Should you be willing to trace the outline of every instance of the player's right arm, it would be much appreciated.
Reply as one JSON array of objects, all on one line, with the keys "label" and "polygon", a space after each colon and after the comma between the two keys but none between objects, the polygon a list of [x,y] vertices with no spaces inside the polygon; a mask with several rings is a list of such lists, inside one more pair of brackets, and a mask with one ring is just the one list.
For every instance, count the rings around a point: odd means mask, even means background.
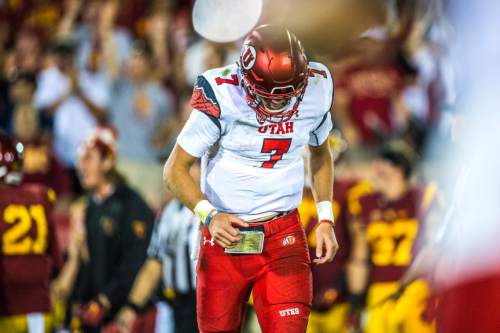
[{"label": "player's right arm", "polygon": [[[241,240],[239,230],[232,225],[247,227],[247,223],[235,216],[227,213],[221,212],[212,207],[207,198],[201,191],[195,180],[191,176],[189,170],[197,158],[188,153],[177,143],[165,165],[164,172],[164,180],[167,187],[183,204],[195,212],[200,219],[207,227],[214,240],[222,247],[229,247],[233,246]],[[207,220],[211,214],[211,220],[208,225]]]},{"label": "player's right arm", "polygon": [[[192,166],[198,159],[197,157],[191,155],[187,152],[177,143],[174,148],[167,161],[164,168],[164,182],[167,187],[182,203],[193,211],[198,203],[203,200],[207,200],[207,197],[202,193],[198,184],[189,173]],[[192,112],[197,112],[196,110]]]},{"label": "player's right arm", "polygon": [[366,230],[366,225],[363,220],[362,215],[363,207],[361,198],[373,192],[374,190],[372,184],[367,181],[360,181],[352,187],[346,192],[347,206],[347,222],[349,234],[351,241],[350,257],[349,257],[346,269],[348,286],[350,293],[354,295],[363,293],[367,287],[371,264],[370,263],[370,250]]},{"label": "player's right arm", "polygon": [[349,290],[352,295],[359,295],[363,294],[367,287],[369,271],[369,262],[368,264],[369,248],[366,236],[366,229],[362,223],[356,218],[355,218],[349,222],[349,232],[351,239],[351,246],[350,255],[346,269],[348,286]]},{"label": "player's right arm", "polygon": [[369,272],[369,266],[368,262],[369,250],[366,234],[366,228],[358,218],[355,218],[348,221],[348,226],[351,242],[350,255],[346,265],[346,274],[350,308],[349,321],[352,323],[353,327],[359,327],[362,313],[365,303],[365,292],[368,286]]},{"label": "player's right arm", "polygon": [[194,88],[191,104],[194,109],[179,136],[176,144],[164,167],[164,182],[166,187],[186,206],[193,211],[207,227],[214,240],[222,247],[230,247],[241,240],[239,230],[232,225],[247,227],[247,223],[233,215],[220,212],[209,202],[207,197],[202,193],[198,184],[189,173],[190,169],[196,160],[202,157],[220,138],[222,129],[220,110],[213,90],[205,77],[200,76]]},{"label": "player's right arm", "polygon": [[369,260],[369,245],[366,232],[366,226],[363,222],[361,214],[363,210],[360,199],[363,195],[372,192],[371,185],[365,182],[359,182],[350,189],[347,193],[348,227],[351,243],[350,255],[347,264],[346,269],[348,289],[355,303],[361,298],[367,287],[368,283],[370,265]]}]

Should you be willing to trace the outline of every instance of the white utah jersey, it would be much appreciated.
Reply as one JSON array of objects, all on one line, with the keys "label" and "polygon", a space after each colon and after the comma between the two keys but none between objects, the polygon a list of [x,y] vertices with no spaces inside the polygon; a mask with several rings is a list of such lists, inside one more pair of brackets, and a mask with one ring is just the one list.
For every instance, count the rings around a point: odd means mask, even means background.
[{"label": "white utah jersey", "polygon": [[[327,138],[332,126],[330,111],[333,97],[333,81],[330,73],[326,67],[319,63],[309,62],[310,73],[304,97],[299,106],[299,113],[288,121],[280,123],[258,123],[255,111],[247,105],[245,90],[242,86],[240,72],[236,64],[221,68],[210,70],[199,76],[193,92],[191,103],[194,109],[177,140],[178,144],[188,153],[195,157],[202,157],[202,169],[201,190],[215,207],[248,220],[260,217],[273,212],[287,211],[296,208],[301,202],[304,183],[304,164],[302,152],[304,145],[320,146]],[[289,107],[293,107],[293,99]]]}]

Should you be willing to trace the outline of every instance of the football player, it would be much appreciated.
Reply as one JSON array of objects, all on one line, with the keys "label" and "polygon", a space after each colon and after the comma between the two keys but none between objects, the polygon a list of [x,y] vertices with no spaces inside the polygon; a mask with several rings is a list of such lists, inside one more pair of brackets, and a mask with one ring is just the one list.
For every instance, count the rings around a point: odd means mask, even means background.
[{"label": "football player", "polygon": [[[331,262],[338,248],[333,229],[332,191],[333,185],[333,161],[327,138],[332,126],[330,110],[332,106],[333,80],[326,66],[316,62],[309,62],[299,41],[293,33],[281,27],[267,25],[256,28],[246,39],[238,63],[207,71],[198,77],[192,96],[192,113],[179,136],[176,145],[165,166],[164,178],[167,186],[186,206],[193,210],[203,223],[197,272],[197,288],[198,324],[201,332],[240,332],[246,302],[251,291],[258,320],[263,332],[305,332],[312,299],[312,283],[309,254],[303,228],[296,208],[301,202],[304,179],[304,164],[301,152],[305,146],[309,147],[312,188],[320,220],[316,233],[317,244],[315,264]],[[202,158],[201,190],[189,174],[189,168],[198,158]]]},{"label": "football player", "polygon": [[55,196],[54,192],[43,186],[34,184],[22,185],[23,145],[13,140],[5,133],[0,131],[0,285],[0,332],[9,332],[13,333],[33,331],[42,332],[49,332],[52,328],[50,288],[50,282],[59,270],[62,264],[62,257],[59,251],[54,224],[51,217],[52,213],[52,207]]},{"label": "football player", "polygon": [[379,151],[378,156],[373,163],[374,174],[371,193],[362,190],[357,198],[349,197],[349,208],[352,245],[348,274],[349,287],[354,295],[361,295],[366,291],[367,322],[366,333],[416,332],[421,333],[434,332],[434,325],[421,319],[429,292],[427,283],[418,279],[406,287],[402,295],[398,295],[401,279],[414,258],[424,235],[424,220],[434,202],[435,187],[431,185],[427,186],[414,185],[410,179],[415,155],[409,146],[400,141],[394,141],[387,144]]}]

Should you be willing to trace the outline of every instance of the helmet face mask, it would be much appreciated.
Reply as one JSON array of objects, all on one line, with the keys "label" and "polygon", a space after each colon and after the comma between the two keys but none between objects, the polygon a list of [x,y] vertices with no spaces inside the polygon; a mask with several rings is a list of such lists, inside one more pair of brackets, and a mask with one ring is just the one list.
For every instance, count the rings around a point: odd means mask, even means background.
[{"label": "helmet face mask", "polygon": [[245,40],[239,63],[239,67],[243,78],[242,84],[247,94],[247,104],[256,112],[258,123],[271,122],[282,122],[287,121],[298,114],[298,107],[303,97],[307,85],[308,71],[308,65],[306,56],[300,42],[293,34],[286,29],[274,26],[267,25],[256,28]]},{"label": "helmet face mask", "polygon": [[262,104],[266,109],[268,112],[273,113],[279,113],[284,111],[287,109],[291,102],[291,100],[287,99],[274,99],[260,98]]}]

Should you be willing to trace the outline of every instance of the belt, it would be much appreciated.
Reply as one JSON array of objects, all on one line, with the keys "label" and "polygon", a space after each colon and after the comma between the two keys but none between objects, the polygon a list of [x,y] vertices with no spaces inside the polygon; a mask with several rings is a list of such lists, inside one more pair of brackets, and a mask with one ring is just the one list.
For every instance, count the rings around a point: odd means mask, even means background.
[{"label": "belt", "polygon": [[298,215],[297,209],[289,211],[280,213],[267,221],[256,223],[249,223],[249,227],[238,228],[242,231],[259,231],[264,232],[265,236],[280,232],[281,231],[300,222]]}]

